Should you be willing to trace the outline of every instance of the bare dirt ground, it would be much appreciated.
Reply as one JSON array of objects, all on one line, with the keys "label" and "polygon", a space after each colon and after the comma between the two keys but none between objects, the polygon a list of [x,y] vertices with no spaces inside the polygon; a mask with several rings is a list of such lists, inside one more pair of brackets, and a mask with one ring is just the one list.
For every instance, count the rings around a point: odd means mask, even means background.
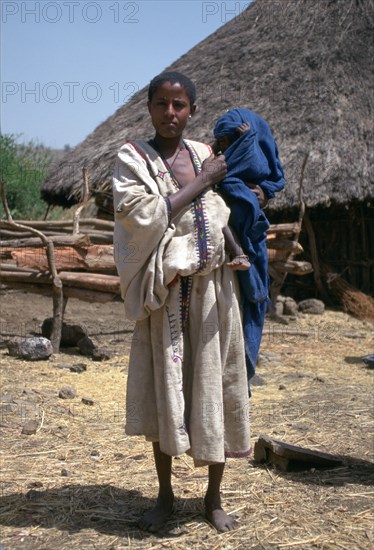
[{"label": "bare dirt ground", "polygon": [[[242,459],[228,461],[222,491],[223,502],[229,513],[237,516],[240,526],[236,531],[219,534],[204,521],[202,496],[206,487],[206,469],[195,469],[187,455],[174,460],[173,477],[177,501],[175,514],[160,535],[141,532],[137,527],[138,516],[155,501],[157,487],[150,445],[141,439],[126,436],[123,429],[127,366],[133,324],[124,319],[122,304],[89,304],[69,299],[66,319],[85,325],[113,355],[109,361],[95,362],[82,356],[74,349],[68,349],[46,361],[28,362],[9,357],[5,343],[8,338],[39,333],[42,321],[51,314],[51,299],[13,291],[0,292],[1,433],[1,482],[0,507],[1,549],[90,549],[155,548],[234,549],[239,548],[284,549],[335,548],[368,549],[373,547],[373,373],[360,358],[373,352],[373,325],[353,318],[344,313],[328,311],[320,316],[303,316],[286,326],[267,321],[262,347],[263,356],[257,371],[266,384],[254,387],[250,405],[253,444],[261,433],[309,449],[331,453],[343,459],[343,465],[334,469],[286,473]],[[76,387],[77,396],[69,401],[58,398],[59,389],[67,385]],[[30,419],[37,422],[37,431],[33,436],[21,432]],[[86,365],[86,372],[71,372],[70,366]]]}]

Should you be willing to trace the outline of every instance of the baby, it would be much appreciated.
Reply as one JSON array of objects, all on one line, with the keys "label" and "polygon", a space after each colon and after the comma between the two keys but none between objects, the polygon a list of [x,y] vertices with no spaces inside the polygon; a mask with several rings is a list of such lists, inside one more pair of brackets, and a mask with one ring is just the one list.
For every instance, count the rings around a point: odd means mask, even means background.
[{"label": "baby", "polygon": [[224,153],[227,166],[227,177],[215,188],[223,196],[231,211],[229,225],[224,232],[226,247],[231,257],[228,265],[239,271],[238,276],[241,288],[243,319],[243,328],[245,340],[248,380],[254,375],[268,300],[269,283],[266,232],[270,225],[262,209],[271,198],[285,186],[283,167],[279,159],[277,145],[269,126],[259,115],[247,109],[233,109],[225,113],[217,122],[214,129],[215,142],[213,148],[215,154]]},{"label": "baby", "polygon": [[[225,240],[226,249],[230,256],[230,261],[226,264],[234,270],[248,270],[251,264],[248,257],[244,252],[239,240],[235,232],[231,226],[227,226],[223,231]],[[212,148],[214,153],[217,155],[225,151],[236,140],[228,135],[223,135],[217,139]],[[267,200],[264,194],[259,186],[244,182],[257,194],[261,208],[265,206],[267,202]],[[239,137],[240,137],[251,129],[250,123],[245,122],[236,129]],[[257,191],[253,190],[257,187]]]}]

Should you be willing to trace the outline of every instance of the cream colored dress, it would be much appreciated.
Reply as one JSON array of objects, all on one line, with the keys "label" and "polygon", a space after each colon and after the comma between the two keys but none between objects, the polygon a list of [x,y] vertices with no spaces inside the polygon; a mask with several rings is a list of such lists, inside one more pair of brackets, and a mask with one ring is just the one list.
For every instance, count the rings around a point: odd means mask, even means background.
[{"label": "cream colored dress", "polygon": [[[169,223],[167,206],[164,197],[178,191],[178,186],[157,152],[145,140],[126,143],[119,152],[113,180],[115,219],[114,243],[116,264],[120,277],[126,317],[136,321],[131,350],[128,376],[125,431],[130,435],[144,435],[149,441],[158,441],[163,452],[172,456],[186,452],[192,456],[196,465],[224,462],[226,457],[248,456],[250,452],[249,407],[243,338],[235,272],[226,267],[222,228],[227,225],[229,210],[220,196],[210,189],[196,199]],[[196,170],[200,172],[202,161],[210,155],[210,148],[202,143],[184,140]]]}]

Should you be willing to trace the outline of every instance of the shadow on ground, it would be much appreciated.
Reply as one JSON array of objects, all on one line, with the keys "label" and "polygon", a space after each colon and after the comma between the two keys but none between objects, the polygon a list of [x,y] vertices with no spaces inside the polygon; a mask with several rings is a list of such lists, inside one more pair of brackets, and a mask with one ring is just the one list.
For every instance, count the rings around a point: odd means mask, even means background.
[{"label": "shadow on ground", "polygon": [[[58,488],[44,490],[39,488],[29,490],[25,493],[15,490],[15,484],[3,484],[0,500],[0,524],[5,526],[24,527],[38,526],[42,528],[54,528],[67,531],[71,534],[87,529],[93,529],[100,533],[108,535],[127,536],[136,539],[144,539],[155,534],[139,530],[137,524],[144,511],[155,506],[155,500],[144,497],[139,491],[119,488],[109,485],[68,485]],[[163,535],[180,537],[183,525],[195,519],[203,520],[201,513],[203,500],[199,498],[183,499],[176,498],[175,505],[175,512],[164,528],[157,536]],[[177,525],[179,529],[178,533],[172,534]]]},{"label": "shadow on ground", "polygon": [[[374,485],[374,463],[372,462],[347,456],[337,455],[332,455],[336,458],[342,461],[342,465],[335,468],[324,469],[315,467],[302,471],[283,471],[277,470],[277,474],[298,483],[304,483],[308,485],[313,484],[324,486],[330,486],[339,487],[348,484],[369,485]],[[266,468],[268,466],[253,462],[254,467]]]}]

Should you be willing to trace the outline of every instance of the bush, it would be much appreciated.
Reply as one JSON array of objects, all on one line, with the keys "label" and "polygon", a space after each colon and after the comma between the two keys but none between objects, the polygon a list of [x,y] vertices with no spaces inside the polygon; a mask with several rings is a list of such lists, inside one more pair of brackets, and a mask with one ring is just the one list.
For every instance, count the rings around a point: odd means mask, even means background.
[{"label": "bush", "polygon": [[[35,145],[32,141],[24,145],[20,145],[16,143],[16,137],[12,135],[4,135],[0,134],[0,175],[1,179],[5,184],[5,188],[9,209],[14,219],[40,219],[44,217],[47,209],[46,205],[40,197],[40,187],[47,174],[48,167],[52,159],[52,155],[50,150],[40,145]],[[1,216],[4,217],[4,211],[2,205],[0,207]]]}]

